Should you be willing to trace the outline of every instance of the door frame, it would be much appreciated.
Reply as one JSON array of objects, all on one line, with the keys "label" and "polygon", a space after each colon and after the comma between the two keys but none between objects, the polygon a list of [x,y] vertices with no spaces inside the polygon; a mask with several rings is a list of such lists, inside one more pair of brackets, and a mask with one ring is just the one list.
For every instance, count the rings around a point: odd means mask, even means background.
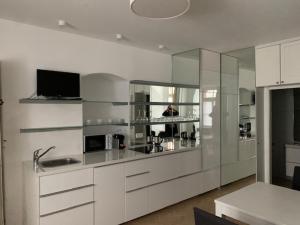
[{"label": "door frame", "polygon": [[264,181],[266,183],[272,183],[272,130],[272,113],[271,109],[272,105],[272,98],[271,91],[274,90],[287,89],[300,88],[300,84],[294,84],[292,85],[283,85],[271,87],[264,87],[263,90],[263,122],[263,136],[261,137],[263,141],[264,157],[264,169],[263,167]]}]

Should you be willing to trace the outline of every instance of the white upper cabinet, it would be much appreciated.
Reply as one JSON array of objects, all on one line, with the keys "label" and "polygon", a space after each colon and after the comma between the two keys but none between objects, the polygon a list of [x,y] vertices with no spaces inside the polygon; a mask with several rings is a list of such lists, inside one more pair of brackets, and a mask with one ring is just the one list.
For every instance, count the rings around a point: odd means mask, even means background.
[{"label": "white upper cabinet", "polygon": [[281,45],[281,84],[293,84],[300,83],[300,41],[292,41],[294,42],[286,43]]},{"label": "white upper cabinet", "polygon": [[[277,45],[260,48],[256,48],[256,86],[259,87],[269,86],[280,85],[280,46],[279,44]],[[299,54],[300,56],[300,52],[299,50]]]}]

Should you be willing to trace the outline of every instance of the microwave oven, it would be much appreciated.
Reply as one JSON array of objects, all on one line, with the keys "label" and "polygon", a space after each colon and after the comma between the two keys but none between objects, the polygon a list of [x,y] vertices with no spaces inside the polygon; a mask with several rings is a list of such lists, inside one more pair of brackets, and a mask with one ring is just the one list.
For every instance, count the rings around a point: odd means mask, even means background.
[{"label": "microwave oven", "polygon": [[91,152],[95,151],[112,149],[112,143],[113,139],[111,134],[106,134],[108,135],[94,135],[84,136],[84,153]]}]

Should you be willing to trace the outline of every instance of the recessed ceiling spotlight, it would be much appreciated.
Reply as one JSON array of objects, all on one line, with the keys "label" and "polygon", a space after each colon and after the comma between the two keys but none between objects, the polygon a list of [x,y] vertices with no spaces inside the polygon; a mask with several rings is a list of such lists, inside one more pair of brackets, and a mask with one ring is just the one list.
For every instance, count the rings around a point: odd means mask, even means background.
[{"label": "recessed ceiling spotlight", "polygon": [[141,16],[146,18],[159,19],[169,19],[178,17],[184,14],[189,10],[190,6],[190,0],[130,0],[130,7],[131,9],[136,15]]},{"label": "recessed ceiling spotlight", "polygon": [[61,28],[62,27],[67,25],[67,22],[64,20],[60,20],[62,19],[58,20],[58,24]]},{"label": "recessed ceiling spotlight", "polygon": [[118,40],[122,40],[123,39],[123,35],[121,34],[116,34],[116,39]]},{"label": "recessed ceiling spotlight", "polygon": [[158,44],[158,49],[161,50],[165,49],[165,46],[161,44],[159,46]]}]

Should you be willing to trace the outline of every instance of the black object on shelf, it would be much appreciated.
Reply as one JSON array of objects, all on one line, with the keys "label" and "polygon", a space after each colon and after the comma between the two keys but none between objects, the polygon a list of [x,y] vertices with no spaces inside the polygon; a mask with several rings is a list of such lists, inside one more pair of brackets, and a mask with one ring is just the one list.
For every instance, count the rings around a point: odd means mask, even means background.
[{"label": "black object on shelf", "polygon": [[37,96],[51,97],[58,98],[68,97],[79,98],[80,96],[80,74],[78,73],[72,73],[68,72],[56,71],[37,69]]}]

